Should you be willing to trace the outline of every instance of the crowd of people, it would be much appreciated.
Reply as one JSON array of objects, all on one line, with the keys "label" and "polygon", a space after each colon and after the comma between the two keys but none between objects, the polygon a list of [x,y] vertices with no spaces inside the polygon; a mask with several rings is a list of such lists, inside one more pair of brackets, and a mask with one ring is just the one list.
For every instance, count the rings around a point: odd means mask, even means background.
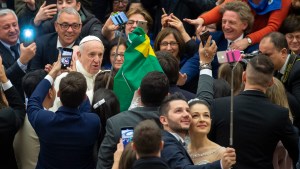
[{"label": "crowd of people", "polygon": [[[232,168],[245,169],[300,169],[299,142],[300,118],[300,0],[294,0],[116,0],[0,0],[0,128],[0,169],[7,169],[112,169],[145,169],[149,168],[166,169],[228,169]],[[131,91],[133,98],[127,102],[131,104],[125,111],[121,111],[123,103],[116,91],[117,86],[114,77],[121,74],[125,78],[122,66],[129,63],[133,43],[129,36],[137,31],[144,33],[156,53],[147,47],[150,56],[155,54],[160,70],[150,71],[138,80],[142,82],[136,91]],[[135,129],[130,144],[123,145],[121,129],[127,127]],[[117,25],[111,17],[118,12],[124,12],[128,20],[123,24]],[[71,64],[65,68],[61,62],[64,50],[72,51]],[[141,45],[134,49],[140,51]]]}]

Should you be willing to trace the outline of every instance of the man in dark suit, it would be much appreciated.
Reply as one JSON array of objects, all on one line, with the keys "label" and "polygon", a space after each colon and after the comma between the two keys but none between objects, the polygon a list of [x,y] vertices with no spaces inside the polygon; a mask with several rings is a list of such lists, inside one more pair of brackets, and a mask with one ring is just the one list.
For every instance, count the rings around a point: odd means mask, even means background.
[{"label": "man in dark suit", "polygon": [[[78,72],[71,72],[61,80],[57,95],[60,97],[62,105],[55,113],[51,111],[45,110],[42,104],[49,90],[52,86],[54,80],[61,68],[61,64],[59,60],[54,65],[48,75],[41,81],[32,94],[28,102],[27,112],[28,118],[40,141],[40,151],[36,168],[38,169],[45,168],[55,168],[60,169],[71,168],[75,169],[78,168],[95,169],[93,158],[94,145],[97,140],[100,130],[100,120],[98,115],[90,112],[90,106],[89,101],[86,96],[87,84],[84,76]],[[84,107],[83,109],[79,109],[79,105]]]},{"label": "man in dark suit", "polygon": [[106,133],[103,141],[100,147],[98,155],[97,169],[111,169],[113,162],[113,155],[116,149],[118,144],[121,137],[121,127],[135,127],[139,122],[147,119],[151,119],[155,120],[159,124],[160,124],[159,120],[159,116],[157,111],[159,106],[164,98],[168,94],[169,86],[169,82],[167,78],[164,74],[160,72],[155,71],[147,74],[142,80],[140,88],[138,92],[141,96],[141,100],[143,107],[137,107],[127,111],[118,114],[108,119],[106,125]]},{"label": "man in dark suit", "polygon": [[25,47],[22,43],[20,44],[19,36],[20,32],[18,24],[18,19],[13,11],[9,9],[0,9],[0,54],[3,61],[3,65],[5,68],[7,76],[11,81],[12,83],[17,89],[20,95],[23,96],[23,91],[21,85],[22,78],[25,74],[27,70],[27,66],[28,62],[32,59],[35,54],[36,48],[36,44],[34,43],[30,44],[29,46]]},{"label": "man in dark suit", "polygon": [[30,64],[30,69],[33,70],[40,69],[44,69],[46,65],[54,63],[57,59],[59,52],[59,48],[71,48],[75,45],[78,45],[78,41],[76,41],[81,31],[81,26],[82,24],[79,13],[73,8],[63,8],[58,14],[57,21],[56,19],[55,25],[56,33],[53,33],[43,36],[36,41],[37,45],[37,51],[36,56],[32,60]]},{"label": "man in dark suit", "polygon": [[170,169],[166,162],[161,158],[161,153],[160,153],[163,148],[163,144],[161,130],[156,123],[152,120],[146,120],[141,122],[134,128],[134,132],[132,146],[133,150],[135,150],[137,155],[137,159],[134,163],[132,167],[132,169]]},{"label": "man in dark suit", "polygon": [[[186,136],[191,123],[191,116],[188,105],[184,97],[178,94],[168,96],[161,105],[159,110],[160,116],[160,121],[163,126],[165,131],[163,133],[164,147],[161,153],[162,158],[166,160],[170,168],[185,169],[199,169],[220,168],[227,169],[231,167],[235,162],[235,153],[233,149],[229,148],[226,151],[226,155],[223,156],[221,161],[217,161],[213,163],[204,165],[194,165],[190,157],[184,147],[185,137]],[[213,42],[211,46],[209,46],[211,39],[209,36],[208,42],[203,49],[201,43],[199,51],[200,52],[201,68],[198,85],[197,97],[210,103],[213,98],[213,88],[212,90],[213,82],[212,73],[210,64],[213,58],[214,54],[216,50],[216,44]]]},{"label": "man in dark suit", "polygon": [[[237,157],[237,162],[234,168],[244,168],[267,169],[273,168],[272,160],[273,158],[273,153],[279,141],[281,141],[296,165],[298,157],[298,135],[289,118],[288,111],[287,109],[272,103],[270,101],[265,94],[267,88],[273,84],[273,78],[274,66],[270,58],[260,53],[259,55],[250,60],[244,73],[242,78],[245,85],[245,90],[238,95],[234,96],[233,103],[233,121],[230,121],[231,114],[230,113],[231,98],[229,97],[215,99],[212,105],[212,128],[210,132],[210,136],[211,140],[222,146],[230,146],[229,138],[233,140],[232,148],[235,148]],[[233,138],[230,138],[230,128],[233,132]],[[231,129],[230,127],[232,123],[233,127]]]},{"label": "man in dark suit", "polygon": [[[16,89],[8,79],[6,76],[1,57],[0,58],[0,80],[1,84],[0,87],[2,88],[0,94],[0,141],[0,169],[18,169],[15,157],[13,146],[13,142],[15,135],[21,126],[22,126],[25,115],[25,108],[24,103],[21,98]],[[6,98],[6,101],[3,99]]]},{"label": "man in dark suit", "polygon": [[288,44],[284,35],[278,32],[274,32],[265,36],[261,41],[259,45],[259,48],[261,52],[270,57],[274,65],[275,71],[275,75],[284,85],[287,92],[288,100],[291,111],[294,117],[294,125],[300,129],[300,57],[293,54],[289,54]]}]

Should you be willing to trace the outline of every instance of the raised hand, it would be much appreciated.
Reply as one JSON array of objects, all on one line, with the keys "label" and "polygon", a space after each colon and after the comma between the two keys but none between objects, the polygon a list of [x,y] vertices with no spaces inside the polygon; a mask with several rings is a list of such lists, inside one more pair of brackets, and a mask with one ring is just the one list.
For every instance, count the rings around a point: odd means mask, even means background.
[{"label": "raised hand", "polygon": [[232,168],[232,164],[233,166],[236,162],[236,156],[235,149],[231,148],[226,148],[226,149],[221,160],[223,168],[224,169],[228,169]]},{"label": "raised hand", "polygon": [[57,12],[56,4],[51,4],[46,6],[46,1],[45,1],[40,8],[34,19],[34,23],[37,27],[38,26],[42,23],[41,22],[46,20],[49,19],[53,18],[54,16]]},{"label": "raised hand", "polygon": [[217,50],[217,46],[215,42],[215,41],[212,40],[212,36],[210,35],[205,45],[203,47],[203,43],[201,42],[199,46],[199,54],[200,64],[205,63],[211,63],[214,57]]},{"label": "raised hand", "polygon": [[8,80],[6,75],[5,72],[4,66],[2,64],[2,58],[0,55],[0,82],[2,83],[6,83]]},{"label": "raised hand", "polygon": [[21,63],[25,65],[27,65],[30,60],[35,56],[36,52],[36,42],[35,44],[34,42],[29,45],[30,46],[25,47],[22,42],[20,45],[20,58],[19,58]]},{"label": "raised hand", "polygon": [[202,18],[192,19],[184,18],[183,20],[188,23],[195,26],[196,30],[196,35],[202,34],[201,33],[203,29],[202,28],[202,27],[204,23],[204,20]]}]

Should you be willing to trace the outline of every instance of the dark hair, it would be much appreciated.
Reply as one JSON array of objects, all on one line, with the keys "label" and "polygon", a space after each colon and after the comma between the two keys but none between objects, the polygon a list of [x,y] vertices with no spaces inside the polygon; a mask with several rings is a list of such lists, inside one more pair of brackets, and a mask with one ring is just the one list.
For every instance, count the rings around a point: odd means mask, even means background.
[{"label": "dark hair", "polygon": [[134,129],[133,142],[135,146],[137,154],[141,157],[150,156],[154,154],[154,153],[158,153],[160,151],[160,147],[162,139],[161,131],[157,124],[152,120],[148,120],[150,119],[140,122]]},{"label": "dark hair", "polygon": [[42,69],[39,69],[34,71],[26,73],[22,80],[22,86],[23,90],[25,93],[27,98],[29,98],[32,94],[35,89],[40,82],[41,81],[42,81],[47,74],[47,72]]},{"label": "dark hair", "polygon": [[170,109],[169,104],[171,101],[180,100],[186,101],[186,98],[180,93],[176,92],[173,94],[169,95],[166,97],[165,98],[161,104],[161,106],[159,108],[159,114],[162,115],[167,115],[167,114],[169,110]]},{"label": "dark hair", "polygon": [[160,44],[165,37],[171,34],[173,34],[176,40],[179,44],[178,43],[179,48],[179,52],[177,58],[179,61],[180,59],[180,57],[184,54],[185,50],[185,42],[182,36],[178,30],[174,28],[170,27],[167,27],[160,31],[155,39],[154,45],[154,49],[155,51],[159,51],[160,49]]},{"label": "dark hair", "polygon": [[211,112],[211,107],[205,100],[193,99],[188,102],[189,107],[191,107],[197,104],[205,105],[207,107],[210,112]]},{"label": "dark hair", "polygon": [[288,46],[287,39],[286,41],[285,35],[281,34],[283,33],[277,32],[272,32],[263,37],[263,39],[269,38],[270,40],[270,42],[272,42],[277,51],[280,51],[284,48],[289,49]]},{"label": "dark hair", "polygon": [[[101,129],[98,141],[98,145],[99,147],[101,143],[104,138],[106,132],[105,128],[107,119],[119,113],[120,111],[120,104],[118,99],[115,94],[111,90],[102,88],[100,88],[94,92],[94,94],[92,102],[91,112],[98,114],[99,118],[100,116],[101,126],[102,126]],[[105,101],[101,105],[97,105],[97,103]]]},{"label": "dark hair", "polygon": [[[109,44],[108,50],[106,50],[107,52],[106,51],[107,55],[107,58],[110,63],[110,54],[113,47],[117,46],[119,38],[120,37],[116,37],[112,39]],[[122,45],[126,47],[127,49],[126,39],[122,37],[121,36],[120,42],[120,46]]]},{"label": "dark hair", "polygon": [[157,58],[164,72],[168,78],[170,84],[176,84],[178,80],[179,76],[179,64],[178,60],[174,57],[173,57],[171,53],[166,51],[158,51],[156,52],[155,53]]},{"label": "dark hair", "polygon": [[281,27],[280,27],[279,31],[284,34],[297,32],[300,31],[300,16],[298,15],[289,15],[283,22]]},{"label": "dark hair", "polygon": [[[110,70],[104,70],[100,72],[99,72],[95,78],[94,90],[93,90],[94,92],[99,89],[102,88],[106,88],[107,83],[110,75]],[[115,73],[113,70],[111,76],[110,81],[108,87],[108,89],[111,89],[112,91],[113,87]]]},{"label": "dark hair", "polygon": [[62,103],[62,105],[67,107],[74,108],[78,107],[82,102],[84,99],[86,95],[87,87],[87,83],[85,78],[81,73],[77,72],[69,72],[66,77],[62,78],[60,83],[59,85],[60,99]]},{"label": "dark hair", "polygon": [[247,66],[246,70],[248,83],[254,85],[258,85],[264,87],[268,87],[269,82],[272,80],[274,71],[274,65],[273,63],[269,57],[263,54],[257,54],[259,55],[251,59],[247,65]]},{"label": "dark hair", "polygon": [[169,83],[168,79],[164,73],[156,71],[152,71],[145,75],[141,82],[140,89],[141,96],[141,100],[144,105],[148,107],[156,107],[160,105],[162,101],[168,93],[169,89]]},{"label": "dark hair", "polygon": [[214,98],[218,98],[223,97],[230,96],[231,92],[231,89],[229,84],[226,80],[222,79],[214,79],[213,84]]},{"label": "dark hair", "polygon": [[135,152],[132,148],[132,145],[131,144],[127,144],[125,147],[125,148],[120,158],[119,165],[119,169],[131,169],[134,163],[137,159],[136,158],[136,150]]}]

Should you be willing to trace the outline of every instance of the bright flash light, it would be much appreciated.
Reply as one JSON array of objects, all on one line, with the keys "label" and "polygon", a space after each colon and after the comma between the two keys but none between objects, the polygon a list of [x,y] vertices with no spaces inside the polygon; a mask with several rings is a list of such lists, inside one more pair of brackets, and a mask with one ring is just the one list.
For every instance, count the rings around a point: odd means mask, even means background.
[{"label": "bright flash light", "polygon": [[24,30],[24,33],[25,37],[31,37],[33,33],[32,30],[28,29]]}]

